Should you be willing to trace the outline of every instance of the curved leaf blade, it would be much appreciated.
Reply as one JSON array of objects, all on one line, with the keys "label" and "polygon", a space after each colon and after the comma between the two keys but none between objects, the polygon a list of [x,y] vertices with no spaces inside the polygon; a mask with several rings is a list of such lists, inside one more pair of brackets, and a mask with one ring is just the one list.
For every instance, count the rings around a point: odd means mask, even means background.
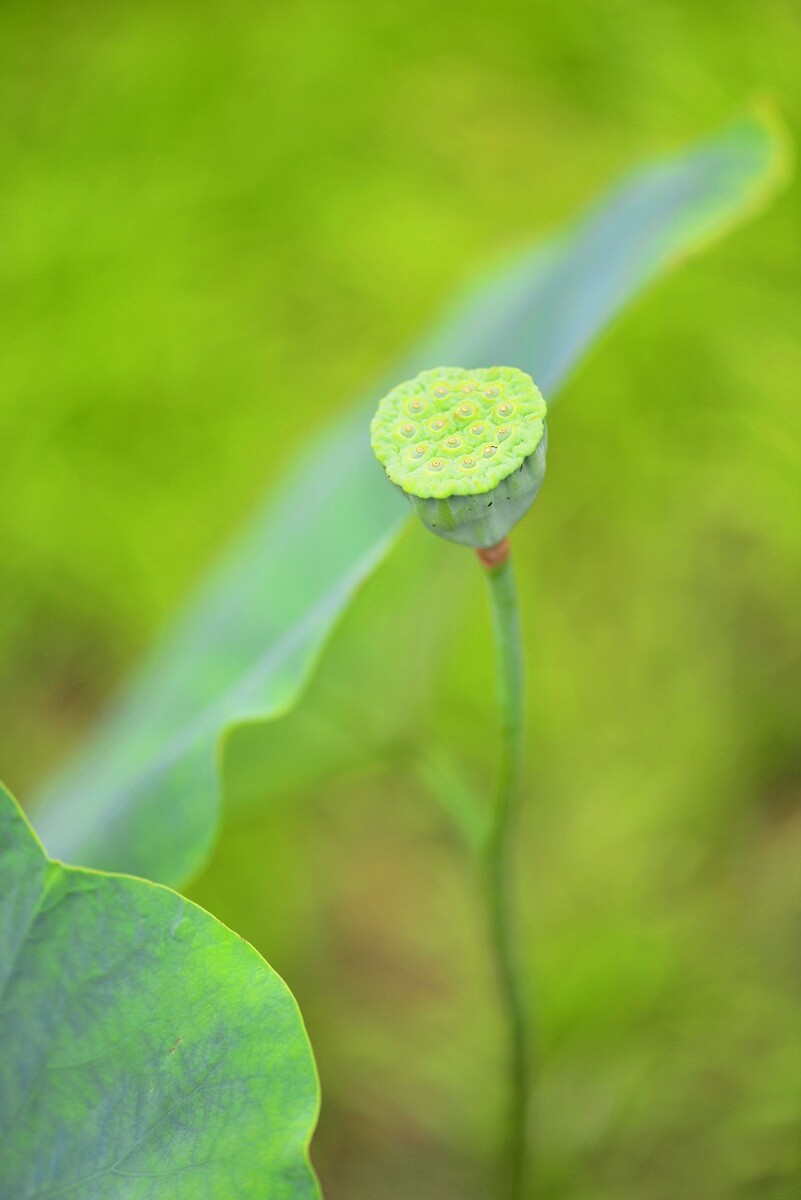
[{"label": "curved leaf blade", "polygon": [[[233,553],[150,658],[150,662],[72,765],[47,789],[35,814],[44,842],[61,857],[179,884],[194,875],[210,851],[219,818],[220,790],[216,753],[220,732],[234,723],[268,719],[295,703],[336,621],[359,585],[391,548],[406,517],[403,501],[388,488],[370,453],[364,408],[331,430],[282,486]],[[392,383],[436,362],[475,366],[496,362],[517,366],[533,374],[549,400],[590,344],[623,308],[660,274],[747,215],[768,197],[783,177],[785,156],[773,129],[759,117],[748,117],[686,152],[654,162],[632,173],[584,216],[559,235],[517,259],[485,284],[392,374]],[[370,399],[371,406],[385,389],[379,386]]]},{"label": "curved leaf blade", "polygon": [[251,947],[201,909],[166,888],[140,880],[67,867],[48,859],[11,796],[0,787],[0,1016],[0,1193],[18,1200],[52,1200],[79,1196],[84,1200],[200,1200],[210,1196],[312,1200],[320,1195],[308,1158],[308,1143],[318,1115],[319,1089],[311,1052],[297,1007],[286,986]]},{"label": "curved leaf blade", "polygon": [[453,630],[458,630],[474,564],[460,548],[444,546],[414,521],[398,540],[391,555],[367,579],[327,640],[322,656],[299,701],[264,720],[234,723],[225,733],[224,784],[227,803],[236,816],[376,763],[385,763],[388,758],[405,761],[430,725],[438,665],[453,647]]}]

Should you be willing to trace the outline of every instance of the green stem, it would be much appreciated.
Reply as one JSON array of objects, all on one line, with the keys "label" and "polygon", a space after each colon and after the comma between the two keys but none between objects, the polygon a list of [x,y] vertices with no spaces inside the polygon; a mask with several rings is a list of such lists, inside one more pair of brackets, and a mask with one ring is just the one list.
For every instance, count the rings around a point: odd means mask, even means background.
[{"label": "green stem", "polygon": [[501,564],[487,569],[497,661],[497,685],[502,745],[495,803],[486,849],[486,871],[491,940],[507,1027],[510,1079],[508,1131],[509,1182],[505,1194],[509,1200],[522,1200],[527,1184],[527,1137],[533,1066],[528,1027],[525,989],[519,955],[514,897],[513,845],[519,807],[524,725],[524,668],[517,589],[511,560],[507,558]]}]

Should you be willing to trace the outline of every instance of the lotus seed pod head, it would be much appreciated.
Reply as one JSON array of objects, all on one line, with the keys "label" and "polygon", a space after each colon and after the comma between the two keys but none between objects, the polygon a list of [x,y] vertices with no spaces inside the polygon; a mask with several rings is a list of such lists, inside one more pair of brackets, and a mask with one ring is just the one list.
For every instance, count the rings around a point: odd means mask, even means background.
[{"label": "lotus seed pod head", "polygon": [[371,426],[372,449],[391,482],[407,496],[424,524],[435,534],[479,550],[499,544],[532,505],[544,478],[547,438],[545,401],[530,376],[515,368],[497,367],[485,369],[438,368],[426,371],[393,389],[381,400]]}]

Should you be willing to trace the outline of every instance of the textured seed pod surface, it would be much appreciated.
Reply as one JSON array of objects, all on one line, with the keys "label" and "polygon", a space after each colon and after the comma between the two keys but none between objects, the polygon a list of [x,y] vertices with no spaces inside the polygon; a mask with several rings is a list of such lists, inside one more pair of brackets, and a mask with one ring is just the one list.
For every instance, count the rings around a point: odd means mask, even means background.
[{"label": "textured seed pod surface", "polygon": [[391,481],[412,497],[442,499],[488,493],[519,468],[537,449],[544,437],[546,404],[530,376],[513,367],[497,367],[470,370],[446,367],[428,370],[391,390],[381,401],[371,426],[372,448]]}]

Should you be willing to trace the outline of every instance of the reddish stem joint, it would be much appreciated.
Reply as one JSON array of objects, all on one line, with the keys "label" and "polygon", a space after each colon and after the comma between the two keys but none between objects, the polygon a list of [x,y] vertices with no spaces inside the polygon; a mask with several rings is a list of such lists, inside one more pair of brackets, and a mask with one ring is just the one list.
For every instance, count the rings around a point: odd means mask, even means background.
[{"label": "reddish stem joint", "polygon": [[502,541],[491,547],[476,550],[477,555],[483,566],[488,569],[492,569],[502,566],[508,559],[510,552],[510,543],[508,538],[504,538]]}]

